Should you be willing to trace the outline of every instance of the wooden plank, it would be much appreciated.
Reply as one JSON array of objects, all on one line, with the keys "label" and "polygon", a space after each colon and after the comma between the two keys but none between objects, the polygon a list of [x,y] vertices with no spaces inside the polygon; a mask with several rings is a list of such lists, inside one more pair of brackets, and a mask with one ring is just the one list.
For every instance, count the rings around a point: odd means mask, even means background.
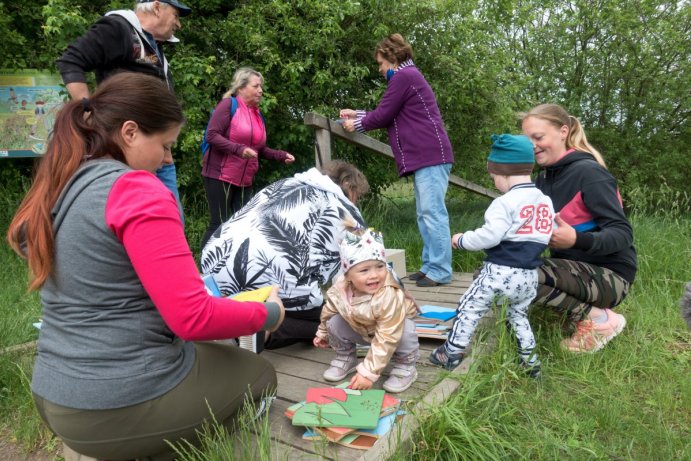
[{"label": "wooden plank", "polygon": [[290,376],[299,377],[324,384],[329,384],[321,378],[325,368],[324,364],[318,364],[313,361],[291,356],[275,354],[270,351],[262,352],[262,356],[270,362],[275,368],[277,373],[282,373]]},{"label": "wooden plank", "polygon": [[27,352],[31,352],[31,353],[35,352],[37,341],[32,341],[25,343],[7,347],[0,350],[0,355],[19,354],[23,354]]},{"label": "wooden plank", "polygon": [[330,130],[331,134],[345,141],[367,149],[390,158],[395,158],[389,145],[357,131],[352,133],[345,131],[341,125],[337,122],[329,119],[320,114],[309,112],[304,117],[304,124],[315,129]]},{"label": "wooden plank", "polygon": [[[390,145],[379,141],[367,135],[356,131],[351,133],[344,130],[340,124],[320,114],[310,112],[304,115],[304,124],[315,129],[317,137],[317,145],[321,151],[323,160],[326,161],[326,152],[328,149],[330,155],[330,147],[328,148],[323,144],[330,141],[329,137],[323,133],[329,133],[344,141],[369,150],[383,156],[390,158],[394,158]],[[449,184],[457,186],[478,194],[491,198],[495,198],[499,196],[497,192],[451,174],[449,177]],[[317,158],[317,165],[319,165],[319,159]]]},{"label": "wooden plank", "polygon": [[469,288],[472,283],[471,281],[459,281],[452,284],[445,284],[432,287],[420,287],[414,284],[409,283],[405,285],[406,289],[410,290],[412,292],[424,292],[433,294],[442,293],[460,294]]},{"label": "wooden plank", "polygon": [[[444,303],[448,304],[457,305],[461,294],[455,293],[447,293],[437,292],[435,293],[427,291],[425,292],[419,292],[410,290],[412,295],[420,305],[429,304],[438,305],[442,305],[439,303]],[[421,304],[421,300],[424,301]]]},{"label": "wooden plank", "polygon": [[454,175],[450,173],[449,178],[449,183],[465,189],[487,197],[492,199],[497,198],[500,194],[497,192],[471,182]]},{"label": "wooden plank", "polygon": [[296,403],[304,400],[306,396],[306,389],[314,387],[324,387],[324,383],[319,381],[315,381],[285,374],[286,373],[277,373],[278,383],[278,397],[284,400]]},{"label": "wooden plank", "polygon": [[325,164],[331,160],[331,137],[328,130],[317,129],[315,132],[315,165],[320,168]]},{"label": "wooden plank", "polygon": [[[304,343],[297,343],[286,347],[273,350],[268,350],[261,353],[268,358],[269,356],[296,357],[323,365],[328,365],[333,358],[333,351],[327,348],[323,349],[314,347],[312,344]],[[280,360],[278,357],[276,360]]]}]

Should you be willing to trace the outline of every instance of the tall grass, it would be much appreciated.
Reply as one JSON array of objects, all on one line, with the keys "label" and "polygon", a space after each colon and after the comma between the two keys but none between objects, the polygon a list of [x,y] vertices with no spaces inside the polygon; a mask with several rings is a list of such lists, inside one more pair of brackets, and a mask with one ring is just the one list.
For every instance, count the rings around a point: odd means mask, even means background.
[{"label": "tall grass", "polygon": [[[28,273],[25,263],[11,249],[4,239],[11,218],[22,198],[28,182],[19,176],[5,176],[1,179],[5,181],[0,187],[0,235],[2,239],[0,246],[0,288],[0,350],[28,343],[37,339],[38,334],[36,328],[31,325],[40,318],[40,305],[37,293],[27,293]],[[28,450],[41,446],[54,449],[50,434],[40,420],[34,406],[29,385],[33,360],[32,348],[21,351],[0,354],[0,432],[7,428],[17,440]]]},{"label": "tall grass", "polygon": [[257,408],[252,401],[246,400],[240,413],[236,419],[234,430],[230,432],[212,416],[210,421],[204,423],[198,437],[201,442],[198,446],[185,440],[177,442],[171,445],[179,461],[218,461],[249,460],[264,461],[285,459],[285,455],[281,457],[275,443],[272,441],[269,421],[268,417],[257,417]]}]

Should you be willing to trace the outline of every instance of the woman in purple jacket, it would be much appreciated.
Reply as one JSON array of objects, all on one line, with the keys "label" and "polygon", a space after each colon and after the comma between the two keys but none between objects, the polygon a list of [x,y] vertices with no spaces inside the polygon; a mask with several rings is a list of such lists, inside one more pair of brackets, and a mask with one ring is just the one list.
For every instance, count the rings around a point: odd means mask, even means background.
[{"label": "woman in purple jacket", "polygon": [[[215,108],[208,125],[207,138],[210,147],[203,160],[202,174],[210,212],[210,222],[201,242],[202,248],[220,225],[241,208],[251,199],[253,179],[259,167],[258,157],[281,161],[287,164],[294,163],[294,156],[287,152],[266,147],[266,131],[264,121],[259,109],[259,104],[263,95],[263,78],[260,73],[250,68],[244,67],[237,70],[233,78],[232,86]],[[236,110],[232,111],[234,98]]]},{"label": "woman in purple jacket", "polygon": [[445,130],[435,96],[430,86],[412,61],[413,53],[411,45],[399,34],[392,34],[380,42],[375,49],[374,56],[379,65],[379,71],[387,80],[388,86],[377,108],[369,112],[360,110],[344,109],[340,110],[340,117],[346,119],[343,124],[345,130],[363,132],[380,128],[387,128],[391,146],[398,168],[399,176],[414,175],[414,187],[418,227],[423,241],[422,264],[420,270],[408,277],[422,287],[429,287],[451,282],[452,278],[451,261],[451,245],[448,214],[445,205],[445,199],[450,171],[454,160],[451,144]]}]

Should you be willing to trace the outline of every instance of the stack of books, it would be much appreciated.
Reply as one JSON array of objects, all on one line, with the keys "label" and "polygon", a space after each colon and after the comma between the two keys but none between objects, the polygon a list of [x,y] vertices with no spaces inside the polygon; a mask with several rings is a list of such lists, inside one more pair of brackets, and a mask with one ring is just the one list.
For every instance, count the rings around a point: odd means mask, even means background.
[{"label": "stack of books", "polygon": [[426,305],[420,307],[421,312],[414,320],[418,337],[446,340],[448,336],[448,332],[451,327],[451,321],[456,315],[456,311],[454,308]]},{"label": "stack of books", "polygon": [[360,391],[347,389],[347,382],[336,387],[328,388],[308,388],[306,400],[286,408],[285,414],[295,426],[302,426],[306,428],[302,439],[311,440],[325,440],[351,448],[366,450],[372,447],[378,439],[387,434],[404,413],[400,408],[402,402],[381,390],[364,390]]}]

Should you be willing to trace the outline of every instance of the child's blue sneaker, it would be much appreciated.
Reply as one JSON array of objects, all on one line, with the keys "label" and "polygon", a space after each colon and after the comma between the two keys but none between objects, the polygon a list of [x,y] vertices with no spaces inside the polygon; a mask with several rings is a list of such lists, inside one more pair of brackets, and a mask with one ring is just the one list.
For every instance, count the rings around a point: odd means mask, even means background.
[{"label": "child's blue sneaker", "polygon": [[464,353],[459,353],[453,354],[449,353],[443,344],[432,351],[429,357],[429,361],[436,365],[442,366],[444,368],[448,370],[453,370],[460,364],[464,357]]}]

